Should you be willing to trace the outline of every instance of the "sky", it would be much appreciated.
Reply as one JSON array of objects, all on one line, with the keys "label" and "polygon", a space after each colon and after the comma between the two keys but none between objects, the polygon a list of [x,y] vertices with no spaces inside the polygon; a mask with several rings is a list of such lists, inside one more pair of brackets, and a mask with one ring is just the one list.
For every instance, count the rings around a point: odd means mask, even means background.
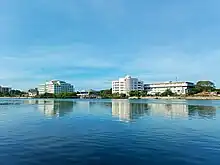
[{"label": "sky", "polygon": [[30,88],[36,87],[47,80],[58,79],[71,83],[79,90],[86,89],[102,89],[111,87],[111,81],[127,75],[141,79],[146,83],[170,81],[190,81],[195,82],[199,80],[211,80],[220,88],[220,78],[219,74],[220,66],[220,12],[219,8],[220,4],[220,0],[186,0],[182,1],[172,0],[61,0],[0,0],[0,85],[9,86],[18,89],[26,90]]}]

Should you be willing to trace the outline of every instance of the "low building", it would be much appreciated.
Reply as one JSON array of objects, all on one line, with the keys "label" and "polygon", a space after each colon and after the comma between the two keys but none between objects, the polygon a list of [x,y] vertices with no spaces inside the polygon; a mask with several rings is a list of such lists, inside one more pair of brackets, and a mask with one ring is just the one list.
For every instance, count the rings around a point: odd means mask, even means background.
[{"label": "low building", "polygon": [[78,97],[81,98],[86,98],[84,99],[91,98],[98,98],[98,95],[94,93],[97,91],[91,90],[87,90],[89,91],[83,90],[82,91],[78,91],[77,94]]},{"label": "low building", "polygon": [[36,88],[34,89],[29,89],[28,92],[28,96],[30,97],[34,97],[38,95],[38,89]]},{"label": "low building", "polygon": [[70,93],[74,92],[74,86],[70,84],[65,82],[65,81],[56,80],[53,80],[49,81],[44,84],[40,84],[38,88],[39,94],[51,93],[52,94],[66,93]]},{"label": "low building", "polygon": [[158,94],[156,93],[160,93],[160,94],[164,92],[168,89],[169,89],[174,93],[179,94],[177,95],[182,95],[187,94],[190,90],[191,89],[194,87],[194,83],[190,82],[174,82],[170,81],[170,82],[157,83],[149,84],[145,84],[144,86],[144,90],[148,92],[148,94],[153,95]]},{"label": "low building", "polygon": [[127,75],[125,78],[119,78],[119,80],[113,81],[112,82],[112,93],[115,93],[124,94],[128,95],[130,91],[143,91],[144,89],[144,85],[143,81],[141,81],[136,78],[132,78],[132,77]]},{"label": "low building", "polygon": [[10,87],[6,87],[0,86],[0,92],[3,93],[10,93],[11,89]]}]

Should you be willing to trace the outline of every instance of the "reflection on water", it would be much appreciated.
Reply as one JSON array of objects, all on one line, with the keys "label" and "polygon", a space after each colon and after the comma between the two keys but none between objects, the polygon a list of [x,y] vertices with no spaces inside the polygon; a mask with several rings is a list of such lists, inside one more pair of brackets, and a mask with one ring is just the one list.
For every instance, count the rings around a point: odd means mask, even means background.
[{"label": "reflection on water", "polygon": [[202,105],[191,105],[186,102],[181,103],[163,102],[136,102],[128,100],[117,100],[105,101],[87,100],[83,101],[69,100],[45,100],[24,100],[24,104],[37,104],[39,111],[43,112],[47,116],[54,116],[59,117],[72,112],[74,108],[78,109],[82,109],[92,113],[101,108],[111,108],[111,113],[113,117],[118,117],[122,121],[128,121],[135,120],[143,116],[162,116],[168,118],[190,118],[188,117],[214,118],[216,115],[216,107],[212,106]]},{"label": "reflection on water", "polygon": [[155,104],[150,103],[148,104],[150,108],[150,115],[157,115],[166,117],[171,118],[180,117],[184,117],[182,118],[188,117],[188,111],[189,113],[188,105],[184,104],[169,104],[171,103]]},{"label": "reflection on water", "polygon": [[38,110],[45,114],[45,116],[50,116],[50,117],[54,116],[57,117],[61,117],[68,113],[72,112],[73,111],[73,107],[75,103],[76,102],[71,101],[67,101],[63,100],[62,101],[58,100],[45,100],[41,99],[43,100],[24,100],[24,103],[27,104],[37,104],[38,108]]},{"label": "reflection on water", "polygon": [[0,106],[3,105],[21,105],[22,103],[22,101],[21,100],[9,99],[0,99]]},{"label": "reflection on water", "polygon": [[130,103],[129,100],[112,100],[112,115],[115,116],[119,117],[120,120],[125,121],[129,121],[133,119],[137,119],[137,118],[149,113],[148,108],[148,104]]},{"label": "reflection on water", "polygon": [[210,106],[193,105],[188,105],[189,109],[189,116],[194,117],[194,116],[198,116],[202,118],[214,118],[216,115],[216,107]]},{"label": "reflection on water", "polygon": [[[125,165],[136,164],[140,165],[153,164],[183,165],[187,164],[194,165],[219,165],[220,160],[219,156],[220,146],[220,127],[218,126],[220,122],[220,101],[193,101],[141,100],[74,100],[70,99],[64,100],[42,99],[36,100],[32,99],[0,100],[0,165],[46,165],[50,164],[55,165],[68,165],[101,164],[111,165],[116,163]],[[53,116],[58,117],[63,116],[61,120],[51,117],[50,120],[45,120],[45,116]],[[122,122],[115,121],[115,119],[129,122],[129,124]],[[216,120],[204,120],[213,118]]]},{"label": "reflection on water", "polygon": [[38,106],[39,110],[45,114],[47,116],[54,116],[61,117],[65,115],[65,114],[73,111],[73,108],[74,102],[70,101],[66,101],[50,100],[39,100],[38,102]]},{"label": "reflection on water", "polygon": [[128,100],[112,100],[112,116],[117,116],[120,120],[129,121],[145,115],[156,116],[162,116],[168,118],[182,118],[195,117],[210,118],[214,118],[216,114],[216,107],[210,106],[204,106],[192,105],[177,103],[173,104],[168,102],[166,103],[135,103],[131,102]]}]

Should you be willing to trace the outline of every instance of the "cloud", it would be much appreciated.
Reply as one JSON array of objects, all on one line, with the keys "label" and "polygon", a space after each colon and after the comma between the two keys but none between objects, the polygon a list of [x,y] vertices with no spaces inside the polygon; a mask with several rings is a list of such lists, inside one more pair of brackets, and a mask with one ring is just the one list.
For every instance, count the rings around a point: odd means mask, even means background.
[{"label": "cloud", "polygon": [[220,61],[220,50],[209,50],[211,51],[201,53],[200,51],[196,53],[185,53],[184,49],[180,49],[173,47],[154,47],[148,49],[144,51],[141,51],[136,55],[134,60],[125,65],[124,70],[133,73],[147,82],[162,81],[168,81],[170,80],[175,81],[177,76],[178,80],[187,81],[196,81],[202,79],[207,79],[212,80],[219,84],[219,80],[217,76],[219,68],[218,62]]},{"label": "cloud", "polygon": [[1,57],[0,66],[0,80],[12,86],[26,89],[38,85],[46,80],[55,79],[62,79],[73,83],[78,89],[89,88],[101,89],[111,87],[111,81],[127,74],[137,77],[143,80],[147,83],[154,82],[176,80],[176,76],[180,81],[196,81],[202,79],[206,79],[213,80],[219,86],[220,79],[217,77],[219,68],[218,62],[220,61],[220,50],[213,50],[201,53],[188,53],[182,49],[170,46],[164,46],[146,47],[130,54],[128,59],[125,55],[111,53],[98,47],[86,44],[79,43],[66,46],[54,47],[39,46],[31,47],[24,53],[6,55]]},{"label": "cloud", "polygon": [[[18,2],[14,0],[3,0],[0,7],[0,83],[4,85],[8,85],[18,88],[26,89],[37,85],[49,79],[63,79],[72,83],[78,88],[106,88],[111,86],[110,81],[129,74],[144,80],[145,82],[166,81],[177,79],[187,81],[196,81],[200,79],[209,79],[215,81],[217,85],[220,85],[220,79],[218,75],[220,56],[220,51],[218,46],[219,40],[219,11],[217,7],[214,3],[201,2],[198,6],[198,1],[190,2],[190,4],[183,2],[171,2],[173,3],[141,0],[141,3],[122,0],[113,0],[109,1],[103,0],[66,0],[64,4],[63,1],[48,1],[42,0],[34,1],[24,0]],[[206,10],[210,12],[202,12]]]},{"label": "cloud", "polygon": [[[56,47],[51,47],[39,46],[31,47],[23,53],[21,52],[13,53],[9,53],[1,56],[0,67],[0,80],[13,86],[21,88],[23,87],[28,88],[35,84],[35,86],[43,81],[51,79],[63,79],[67,81],[89,81],[90,84],[96,80],[92,81],[93,78],[100,82],[99,78],[107,76],[110,74],[109,70],[115,70],[115,67],[117,67],[117,63],[109,56],[102,56],[107,53],[102,50],[96,48],[90,45],[84,44],[72,44],[72,45]],[[80,87],[82,88],[83,83],[80,83]],[[89,80],[85,80],[87,76]]]}]

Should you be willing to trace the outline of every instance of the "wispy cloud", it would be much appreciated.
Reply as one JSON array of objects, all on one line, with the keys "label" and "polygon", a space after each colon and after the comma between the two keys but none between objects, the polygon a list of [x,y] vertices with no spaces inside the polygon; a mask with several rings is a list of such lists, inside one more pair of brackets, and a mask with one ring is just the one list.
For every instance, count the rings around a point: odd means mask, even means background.
[{"label": "wispy cloud", "polygon": [[202,79],[209,79],[215,81],[217,85],[220,85],[220,80],[217,75],[219,70],[220,52],[218,44],[220,36],[219,30],[220,24],[219,19],[218,0],[214,0],[207,2],[202,2],[198,0],[187,2],[183,1],[179,2],[175,1],[148,1],[140,0],[139,2],[120,0],[113,0],[109,1],[103,0],[72,0],[60,1],[42,0],[34,1],[24,0],[20,1],[10,0],[2,0],[0,8],[0,84],[10,85],[16,88],[21,88],[26,89],[37,85],[48,79],[63,79],[76,85],[77,88],[101,88],[110,87],[110,81],[127,74],[138,77],[148,82],[175,80],[176,76],[180,80],[195,81]]},{"label": "wispy cloud", "polygon": [[128,63],[124,69],[133,73],[136,75],[141,77],[147,81],[151,82],[154,81],[164,81],[175,80],[177,76],[178,80],[192,81],[196,81],[202,79],[208,79],[216,81],[218,84],[218,79],[216,76],[218,73],[218,61],[220,61],[220,50],[209,50],[211,51],[201,53],[200,51],[192,53],[186,53],[183,49],[179,49],[174,47],[154,47],[148,49],[144,51],[143,50],[136,54],[136,59]]},{"label": "wispy cloud", "polygon": [[[112,56],[103,56],[106,52],[95,48],[89,45],[77,44],[72,44],[74,45],[55,47],[32,47],[24,53],[10,53],[10,55],[5,55],[1,57],[0,66],[0,78],[3,82],[5,81],[6,83],[11,82],[12,85],[18,86],[18,83],[20,83],[20,87],[31,87],[32,83],[27,86],[23,84],[30,83],[31,80],[37,84],[43,81],[54,78],[63,78],[70,81],[78,80],[81,81],[83,80],[86,81],[85,77],[92,79],[89,74],[97,77],[96,80],[100,76],[104,76],[109,74],[109,70],[115,70],[115,66],[117,69],[117,62],[114,62],[110,57]],[[82,85],[79,86],[83,87]]]}]

